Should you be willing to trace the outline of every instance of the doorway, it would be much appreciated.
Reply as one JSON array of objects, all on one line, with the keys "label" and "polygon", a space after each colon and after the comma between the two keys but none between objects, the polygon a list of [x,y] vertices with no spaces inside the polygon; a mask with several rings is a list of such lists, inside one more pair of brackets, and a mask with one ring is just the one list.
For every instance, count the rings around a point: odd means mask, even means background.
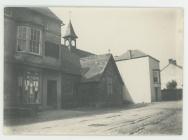
[{"label": "doorway", "polygon": [[158,87],[155,87],[155,101],[158,101]]},{"label": "doorway", "polygon": [[47,105],[54,108],[57,108],[57,81],[55,80],[48,80],[47,83]]}]

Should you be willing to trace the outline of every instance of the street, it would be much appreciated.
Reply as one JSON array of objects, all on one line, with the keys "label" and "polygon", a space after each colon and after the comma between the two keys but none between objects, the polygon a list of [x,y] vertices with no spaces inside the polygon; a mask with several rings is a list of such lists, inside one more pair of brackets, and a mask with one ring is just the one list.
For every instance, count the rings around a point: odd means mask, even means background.
[{"label": "street", "polygon": [[158,102],[136,107],[132,107],[105,109],[106,108],[101,109],[85,110],[80,109],[74,110],[60,110],[48,111],[39,113],[38,117],[32,120],[32,123],[27,123],[28,120],[23,121],[20,125],[10,125],[4,126],[4,134],[26,134],[52,135],[56,134],[61,135],[178,135],[182,134],[182,101],[172,101],[170,102]]}]

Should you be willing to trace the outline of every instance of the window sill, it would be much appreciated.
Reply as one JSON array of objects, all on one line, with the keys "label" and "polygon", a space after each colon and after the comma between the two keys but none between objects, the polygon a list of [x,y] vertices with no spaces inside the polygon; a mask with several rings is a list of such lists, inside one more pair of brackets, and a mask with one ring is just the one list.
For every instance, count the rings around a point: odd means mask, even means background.
[{"label": "window sill", "polygon": [[42,55],[35,53],[23,51],[16,51],[16,53],[20,53],[32,55],[42,57]]}]

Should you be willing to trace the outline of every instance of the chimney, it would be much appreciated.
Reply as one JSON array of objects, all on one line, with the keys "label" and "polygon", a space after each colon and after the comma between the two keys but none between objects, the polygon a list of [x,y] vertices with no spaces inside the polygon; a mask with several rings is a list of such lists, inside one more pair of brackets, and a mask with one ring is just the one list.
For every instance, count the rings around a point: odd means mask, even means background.
[{"label": "chimney", "polygon": [[169,60],[169,64],[173,64],[176,65],[176,60],[170,59]]}]

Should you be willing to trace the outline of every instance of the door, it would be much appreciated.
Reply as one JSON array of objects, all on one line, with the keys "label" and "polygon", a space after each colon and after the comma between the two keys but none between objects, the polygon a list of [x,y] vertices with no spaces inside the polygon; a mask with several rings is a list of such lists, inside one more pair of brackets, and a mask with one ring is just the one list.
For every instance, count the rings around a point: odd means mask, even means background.
[{"label": "door", "polygon": [[155,87],[155,100],[158,101],[158,87]]},{"label": "door", "polygon": [[47,105],[55,108],[57,107],[57,81],[55,80],[48,80],[47,83]]}]

